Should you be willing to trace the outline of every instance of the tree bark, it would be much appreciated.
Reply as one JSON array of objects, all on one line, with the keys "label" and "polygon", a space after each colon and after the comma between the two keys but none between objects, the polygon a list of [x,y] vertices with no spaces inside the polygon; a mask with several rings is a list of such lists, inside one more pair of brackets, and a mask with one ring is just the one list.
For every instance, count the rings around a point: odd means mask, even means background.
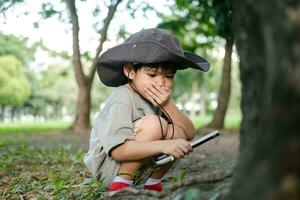
[{"label": "tree bark", "polygon": [[116,11],[117,7],[122,0],[118,0],[114,3],[111,3],[108,13],[104,21],[104,25],[100,33],[100,42],[98,47],[94,58],[88,75],[84,75],[82,67],[79,40],[79,31],[80,27],[79,26],[78,17],[76,9],[75,0],[66,0],[67,5],[69,10],[71,19],[73,35],[73,56],[72,61],[75,73],[76,80],[79,90],[78,96],[78,100],[76,106],[76,110],[75,119],[73,123],[69,129],[70,132],[77,133],[88,133],[90,130],[90,115],[91,95],[91,91],[93,80],[95,73],[97,60],[102,50],[103,44],[107,38],[107,31],[110,23]]},{"label": "tree bark", "polygon": [[229,102],[231,90],[231,63],[232,59],[231,59],[233,43],[233,40],[229,39],[226,39],[225,50],[224,63],[223,61],[222,79],[217,102],[218,102],[217,108],[214,112],[214,113],[212,121],[208,124],[208,127],[219,129],[221,129],[224,127],[224,123],[225,117]]},{"label": "tree bark", "polygon": [[271,2],[266,0],[250,0],[244,1],[234,0],[234,23],[237,49],[240,57],[240,76],[242,84],[242,100],[241,105],[243,117],[241,126],[240,145],[240,154],[231,192],[228,199],[259,199],[267,200],[286,199],[293,200],[300,199],[300,119],[300,8],[299,1],[293,0],[275,0]]}]

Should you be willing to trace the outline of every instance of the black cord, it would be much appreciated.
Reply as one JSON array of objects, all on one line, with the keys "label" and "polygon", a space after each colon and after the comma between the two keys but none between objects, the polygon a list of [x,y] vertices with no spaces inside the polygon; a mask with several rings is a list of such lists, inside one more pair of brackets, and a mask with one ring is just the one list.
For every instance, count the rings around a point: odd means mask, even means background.
[{"label": "black cord", "polygon": [[154,100],[157,104],[160,109],[162,109],[163,112],[166,116],[170,122],[172,126],[172,135],[170,139],[173,139],[174,135],[174,129],[175,131],[174,126],[174,124],[172,119],[165,109],[163,107],[162,108],[160,104],[158,104],[158,102]]},{"label": "black cord", "polygon": [[166,137],[163,135],[163,129],[161,119],[159,115],[159,107],[155,107],[158,108],[156,110],[156,114],[158,118],[160,124],[161,132],[161,138],[162,140]]}]

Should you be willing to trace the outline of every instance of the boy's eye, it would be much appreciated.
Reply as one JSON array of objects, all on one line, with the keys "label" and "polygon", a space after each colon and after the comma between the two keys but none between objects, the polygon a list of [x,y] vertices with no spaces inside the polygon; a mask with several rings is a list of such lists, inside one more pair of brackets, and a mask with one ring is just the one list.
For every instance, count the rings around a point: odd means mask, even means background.
[{"label": "boy's eye", "polygon": [[166,78],[171,79],[175,78],[174,77],[174,75],[167,75]]},{"label": "boy's eye", "polygon": [[148,76],[153,77],[157,76],[155,75],[157,74],[148,74]]}]

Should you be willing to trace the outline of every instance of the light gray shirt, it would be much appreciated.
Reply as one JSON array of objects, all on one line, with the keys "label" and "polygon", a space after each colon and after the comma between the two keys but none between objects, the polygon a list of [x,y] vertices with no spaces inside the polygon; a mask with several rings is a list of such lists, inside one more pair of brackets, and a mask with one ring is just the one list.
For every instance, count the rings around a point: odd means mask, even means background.
[{"label": "light gray shirt", "polygon": [[92,128],[90,139],[89,151],[84,157],[84,162],[87,167],[94,177],[99,177],[104,178],[104,184],[107,188],[119,170],[119,162],[112,159],[111,154],[112,149],[128,140],[135,140],[135,135],[133,131],[133,123],[146,115],[154,114],[154,109],[152,105],[137,94],[124,86],[118,86],[116,89],[108,99],[106,104],[97,117]]}]

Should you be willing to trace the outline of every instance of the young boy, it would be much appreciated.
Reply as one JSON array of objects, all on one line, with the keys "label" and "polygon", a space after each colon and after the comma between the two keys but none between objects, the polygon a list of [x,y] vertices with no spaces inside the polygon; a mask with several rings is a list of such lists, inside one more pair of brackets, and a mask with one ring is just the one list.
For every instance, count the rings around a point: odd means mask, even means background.
[{"label": "young boy", "polygon": [[[97,66],[97,71],[101,81],[108,86],[117,87],[113,94],[108,99],[105,106],[101,111],[96,120],[91,133],[89,150],[84,159],[85,164],[96,178],[100,175],[104,178],[104,185],[111,191],[115,191],[132,186],[135,174],[155,156],[162,154],[168,154],[178,159],[183,157],[191,152],[192,148],[188,141],[194,139],[195,131],[192,123],[176,106],[171,97],[173,86],[173,78],[177,69],[193,68],[204,71],[208,71],[209,63],[201,57],[191,53],[187,53],[183,51],[178,39],[165,30],[154,28],[143,30],[134,34],[123,43],[103,53],[99,59]],[[171,164],[166,164],[157,171],[153,172],[144,184],[144,189],[159,191],[163,189],[161,179],[171,166]]]}]

